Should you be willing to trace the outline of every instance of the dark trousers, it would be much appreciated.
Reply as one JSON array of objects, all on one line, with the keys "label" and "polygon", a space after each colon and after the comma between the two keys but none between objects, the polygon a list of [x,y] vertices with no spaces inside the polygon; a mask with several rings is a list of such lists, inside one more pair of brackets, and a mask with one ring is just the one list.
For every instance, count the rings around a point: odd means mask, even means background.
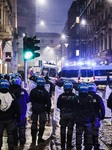
[{"label": "dark trousers", "polygon": [[93,126],[92,127],[92,136],[93,142],[94,150],[99,150],[100,145],[98,140],[99,134],[99,127]]},{"label": "dark trousers", "polygon": [[14,148],[14,131],[16,127],[16,123],[15,120],[7,120],[1,121],[0,119],[0,147],[1,149],[3,142],[3,138],[2,140],[3,136],[3,132],[5,128],[6,129],[8,137],[8,141],[7,139],[8,143],[8,148],[9,150],[13,150]]},{"label": "dark trousers", "polygon": [[25,126],[25,122],[21,122],[16,124],[16,128],[14,132],[14,137],[15,145],[18,145],[18,141],[20,141],[20,145],[27,143],[26,142],[26,135],[25,134],[26,130]]},{"label": "dark trousers", "polygon": [[[38,139],[42,139],[43,133],[44,135],[45,125],[47,120],[46,113],[44,112],[40,114],[35,114],[33,113],[31,117],[32,121],[31,130],[32,141],[36,141],[37,135],[37,133],[39,130]],[[37,128],[37,121],[39,124],[39,128]]]},{"label": "dark trousers", "polygon": [[92,125],[90,124],[83,125],[83,126],[76,124],[76,146],[77,150],[82,150],[82,145],[83,135],[84,133],[84,142],[85,150],[92,150]]},{"label": "dark trousers", "polygon": [[60,122],[61,128],[60,126],[61,138],[61,148],[64,149],[65,149],[65,148],[66,138],[67,140],[67,148],[69,149],[71,147],[72,141],[73,130],[74,124],[73,114],[71,113],[62,113],[61,116]]}]

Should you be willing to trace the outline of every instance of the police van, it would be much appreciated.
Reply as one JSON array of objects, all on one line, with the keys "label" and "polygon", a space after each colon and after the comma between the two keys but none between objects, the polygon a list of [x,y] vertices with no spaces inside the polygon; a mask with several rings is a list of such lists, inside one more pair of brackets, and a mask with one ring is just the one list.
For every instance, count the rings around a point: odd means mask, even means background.
[{"label": "police van", "polygon": [[61,78],[66,79],[72,79],[77,83],[84,82],[89,83],[90,82],[94,82],[93,70],[92,67],[84,66],[65,66],[61,69],[60,76]]}]

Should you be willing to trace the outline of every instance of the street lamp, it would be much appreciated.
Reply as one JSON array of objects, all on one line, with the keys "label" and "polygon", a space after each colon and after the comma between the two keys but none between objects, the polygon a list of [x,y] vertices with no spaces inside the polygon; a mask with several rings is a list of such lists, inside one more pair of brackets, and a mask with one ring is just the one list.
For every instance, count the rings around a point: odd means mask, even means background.
[{"label": "street lamp", "polygon": [[37,0],[37,3],[42,6],[46,4],[46,0]]},{"label": "street lamp", "polygon": [[45,25],[45,23],[42,19],[40,22],[40,26],[44,27]]},{"label": "street lamp", "polygon": [[80,23],[82,26],[85,26],[87,23],[85,19],[82,19]]}]

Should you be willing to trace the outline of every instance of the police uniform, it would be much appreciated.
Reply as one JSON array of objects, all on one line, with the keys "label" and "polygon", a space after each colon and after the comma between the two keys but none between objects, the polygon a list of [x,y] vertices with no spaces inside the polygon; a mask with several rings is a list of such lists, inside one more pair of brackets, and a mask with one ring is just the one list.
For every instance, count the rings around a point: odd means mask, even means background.
[{"label": "police uniform", "polygon": [[24,145],[26,142],[26,134],[25,136],[26,128],[26,118],[27,104],[29,101],[29,97],[27,91],[21,87],[21,84],[22,82],[20,78],[16,77],[17,78],[13,78],[11,82],[10,90],[11,94],[12,92],[15,96],[20,109],[20,122],[18,123],[17,124],[14,136],[15,141],[15,145],[18,145],[18,140],[20,140],[20,145]]},{"label": "police uniform", "polygon": [[[60,95],[57,102],[57,108],[61,109],[60,110],[60,122],[61,128],[60,126],[61,138],[61,146],[62,150],[65,150],[66,137],[67,139],[67,148],[68,150],[71,149],[72,143],[71,145],[72,141],[72,137],[74,124],[75,118],[74,120],[74,115],[75,101],[76,95],[72,92],[73,86],[71,82],[69,80],[67,83],[67,80],[64,84],[64,88],[65,92]],[[67,132],[66,134],[66,129],[68,129]]]},{"label": "police uniform", "polygon": [[[47,120],[46,116],[46,112],[49,113],[51,108],[51,102],[49,94],[45,89],[44,86],[45,82],[43,78],[39,77],[41,78],[38,78],[37,83],[37,87],[31,90],[30,96],[30,100],[32,105],[32,115],[31,117],[32,121],[31,130],[32,142],[32,146],[36,144],[37,132],[38,131],[39,131],[38,138],[38,143],[44,142],[44,139],[43,141],[42,137],[44,133],[46,120]],[[37,122],[39,122],[39,129],[37,129]]]},{"label": "police uniform", "polygon": [[91,150],[92,148],[92,123],[93,123],[95,118],[93,106],[93,100],[92,96],[88,95],[88,89],[87,84],[83,83],[81,83],[78,88],[79,90],[79,96],[77,96],[76,113],[76,146],[77,150],[82,150],[82,146],[83,136],[84,134],[84,142],[83,144],[85,148],[85,150]]},{"label": "police uniform", "polygon": [[95,116],[95,120],[92,125],[92,138],[93,142],[94,150],[99,150],[100,145],[98,141],[99,131],[100,125],[100,121],[104,119],[105,115],[105,109],[103,101],[101,97],[97,94],[96,93],[96,85],[94,83],[90,83],[89,85],[88,83],[88,91],[91,96],[92,94],[93,100],[93,105]]}]

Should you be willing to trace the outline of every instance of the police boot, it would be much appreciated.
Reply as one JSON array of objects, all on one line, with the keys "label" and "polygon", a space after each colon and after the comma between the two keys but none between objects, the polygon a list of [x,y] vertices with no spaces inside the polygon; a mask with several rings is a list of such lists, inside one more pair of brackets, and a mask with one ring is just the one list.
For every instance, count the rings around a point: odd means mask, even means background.
[{"label": "police boot", "polygon": [[26,137],[25,132],[25,128],[24,124],[19,127],[19,132],[20,144],[22,147],[26,142]]},{"label": "police boot", "polygon": [[37,134],[37,130],[31,129],[32,142],[33,145],[37,144],[36,143]]},{"label": "police boot", "polygon": [[45,142],[45,140],[41,138],[38,139],[38,144]]},{"label": "police boot", "polygon": [[34,142],[33,140],[30,146],[31,149],[36,146],[36,139]]},{"label": "police boot", "polygon": [[65,150],[65,134],[61,134],[61,149],[64,150]]},{"label": "police boot", "polygon": [[44,131],[44,126],[43,128],[39,128],[38,140],[38,144],[46,141],[43,139],[42,138]]},{"label": "police boot", "polygon": [[72,134],[67,134],[67,150],[69,150],[73,148],[74,146],[72,144]]},{"label": "police boot", "polygon": [[32,142],[30,146],[30,148],[32,148],[36,146],[36,142],[37,130],[31,130]]}]

